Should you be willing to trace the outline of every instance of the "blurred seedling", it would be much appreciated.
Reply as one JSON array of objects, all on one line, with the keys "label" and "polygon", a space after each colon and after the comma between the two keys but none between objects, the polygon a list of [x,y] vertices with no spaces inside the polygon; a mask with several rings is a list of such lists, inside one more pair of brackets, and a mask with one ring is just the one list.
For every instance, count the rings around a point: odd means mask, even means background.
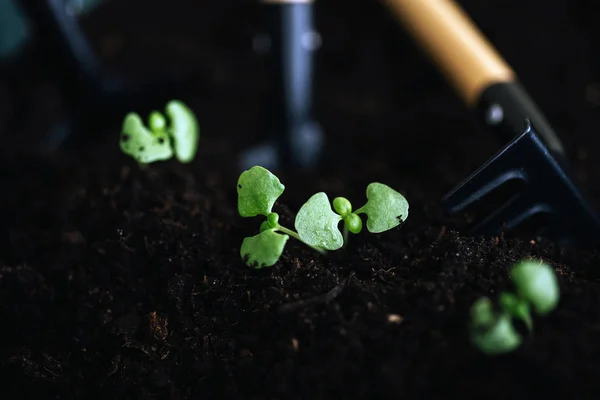
[{"label": "blurred seedling", "polygon": [[193,112],[183,103],[177,100],[172,100],[166,106],[165,111],[167,118],[158,111],[151,112],[148,119],[148,127],[145,126],[140,116],[134,112],[129,113],[124,117],[120,142],[120,147],[123,152],[136,160],[141,166],[158,161],[168,160],[174,155],[180,163],[189,163],[193,160],[197,151],[199,136],[199,125]]},{"label": "blurred seedling", "polygon": [[[321,253],[342,248],[348,240],[348,232],[358,234],[362,229],[363,223],[359,214],[367,215],[367,229],[373,233],[380,233],[396,227],[408,217],[408,202],[401,194],[381,183],[370,183],[366,189],[367,203],[354,212],[348,199],[341,197],[335,198],[333,202],[333,210],[326,194],[322,192],[313,195],[300,209],[295,219],[296,232],[279,224],[279,215],[272,211],[275,201],[281,196],[285,187],[276,176],[263,167],[255,166],[240,175],[237,186],[238,200],[238,213],[243,217],[265,216],[266,220],[260,225],[260,233],[254,236],[244,238],[240,253],[247,265],[256,268],[260,268],[274,265],[279,259],[290,235]],[[343,232],[340,232],[338,225],[343,221],[344,225]]]},{"label": "blurred seedling", "polygon": [[500,311],[495,311],[490,299],[486,297],[479,298],[472,306],[470,330],[472,343],[481,351],[486,354],[491,355],[506,353],[515,349],[522,344],[522,337],[513,325],[513,319],[521,319],[531,334],[533,330],[533,324],[531,314],[531,308],[538,315],[546,315],[557,306],[559,299],[559,285],[554,269],[547,264],[530,260],[524,260],[517,264],[511,271],[511,278],[515,285],[516,293],[504,292],[500,293],[499,301]]}]

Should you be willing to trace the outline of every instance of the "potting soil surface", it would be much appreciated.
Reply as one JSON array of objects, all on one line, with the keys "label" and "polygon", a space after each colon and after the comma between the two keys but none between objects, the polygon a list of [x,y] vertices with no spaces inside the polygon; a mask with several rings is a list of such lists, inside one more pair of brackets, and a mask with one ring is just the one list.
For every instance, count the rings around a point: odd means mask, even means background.
[{"label": "potting soil surface", "polygon": [[[61,113],[61,98],[32,41],[15,64],[2,67],[0,125],[0,216],[0,397],[4,399],[174,399],[501,398],[597,398],[600,393],[600,258],[595,250],[564,249],[541,238],[471,237],[465,234],[466,216],[447,217],[440,208],[439,198],[502,147],[502,142],[481,126],[391,17],[377,2],[355,1],[342,7],[334,1],[317,1],[317,23],[324,42],[316,57],[315,114],[327,135],[325,164],[317,171],[294,172],[274,170],[286,188],[275,206],[282,224],[292,228],[295,212],[312,194],[324,190],[329,197],[346,196],[357,206],[364,202],[367,183],[382,182],[405,194],[411,205],[407,222],[386,233],[352,235],[347,249],[322,256],[291,238],[278,264],[258,271],[245,266],[238,254],[242,238],[256,234],[261,221],[237,215],[237,156],[263,136],[264,98],[268,77],[261,58],[252,52],[252,35],[260,31],[260,12],[254,4],[230,1],[174,1],[166,8],[164,2],[109,1],[81,22],[107,67],[133,79],[161,72],[167,66],[192,74],[183,100],[197,113],[201,128],[199,152],[194,163],[161,162],[142,169],[118,150],[119,121],[79,149],[46,156],[30,150]],[[593,61],[599,53],[591,38],[598,24],[591,20],[597,6],[584,1],[510,2],[461,2],[509,62],[567,144],[577,180],[595,208],[600,209],[600,149],[597,81],[600,73]],[[515,352],[498,357],[484,356],[469,343],[469,306],[482,295],[495,299],[502,290],[510,290],[509,269],[516,262],[529,257],[552,264],[560,280],[561,302],[549,316],[534,318],[534,331]]]}]

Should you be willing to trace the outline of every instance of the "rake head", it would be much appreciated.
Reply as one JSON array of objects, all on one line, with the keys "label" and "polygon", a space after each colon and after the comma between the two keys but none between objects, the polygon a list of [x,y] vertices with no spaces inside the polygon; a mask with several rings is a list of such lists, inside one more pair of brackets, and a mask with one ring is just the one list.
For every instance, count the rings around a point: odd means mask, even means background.
[{"label": "rake head", "polygon": [[445,211],[449,214],[466,213],[470,223],[470,233],[488,235],[510,234],[531,237],[542,236],[562,244],[590,245],[600,241],[600,220],[578,189],[568,174],[565,166],[549,150],[535,132],[531,122],[527,120],[525,130],[465,180],[443,197],[442,204]]}]

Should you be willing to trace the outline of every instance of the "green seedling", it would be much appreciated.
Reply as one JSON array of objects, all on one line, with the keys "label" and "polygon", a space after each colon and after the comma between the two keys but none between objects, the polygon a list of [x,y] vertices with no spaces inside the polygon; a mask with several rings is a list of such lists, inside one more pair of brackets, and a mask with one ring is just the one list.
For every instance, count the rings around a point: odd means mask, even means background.
[{"label": "green seedling", "polygon": [[277,262],[283,251],[286,243],[290,236],[300,239],[297,233],[279,224],[279,215],[272,211],[274,204],[284,191],[285,187],[276,176],[263,167],[255,166],[240,175],[237,186],[238,200],[238,211],[241,217],[253,217],[261,215],[267,218],[260,226],[260,233],[251,237],[244,238],[240,251],[241,256],[249,267],[259,268],[271,266]]},{"label": "green seedling", "polygon": [[[300,209],[295,220],[295,227],[298,232],[300,239],[309,245],[327,250],[336,250],[348,243],[348,233],[358,234],[362,231],[363,222],[359,214],[365,214],[367,218],[366,226],[368,231],[372,233],[380,233],[392,229],[404,221],[408,216],[409,205],[406,199],[401,194],[384,184],[375,182],[368,185],[366,191],[367,203],[354,212],[349,200],[343,197],[338,197],[333,200],[333,211],[326,193],[320,192],[312,196]],[[338,229],[339,221],[343,221],[343,233]]]},{"label": "green seedling", "polygon": [[140,116],[134,112],[129,113],[124,117],[120,142],[120,148],[125,154],[129,155],[142,165],[169,159],[174,156],[182,163],[189,163],[194,159],[197,149],[199,137],[199,127],[195,115],[186,105],[179,101],[173,100],[167,104],[165,111],[169,124],[167,124],[167,118],[157,111],[150,113],[148,120],[148,127],[145,126]]},{"label": "green seedling", "polygon": [[[408,203],[402,195],[385,185],[378,183],[371,183],[367,189],[367,203],[353,213],[349,200],[340,197],[333,200],[334,213],[326,194],[322,192],[313,195],[301,208],[295,219],[296,232],[279,224],[279,215],[272,211],[274,204],[286,188],[274,174],[262,167],[256,166],[240,174],[237,186],[238,200],[238,213],[243,217],[265,216],[266,220],[261,225],[259,234],[244,239],[239,253],[249,267],[260,268],[274,265],[279,259],[290,236],[306,244],[321,253],[341,248],[347,239],[348,232],[359,233],[362,228],[362,221],[358,214],[367,214],[367,228],[370,232],[379,233],[399,225],[408,215]],[[339,232],[338,223],[344,221],[344,233]]]},{"label": "green seedling", "polygon": [[513,318],[522,320],[530,333],[534,330],[531,314],[531,308],[538,315],[546,315],[556,307],[560,298],[558,280],[552,267],[546,264],[529,260],[525,260],[517,264],[511,271],[511,277],[516,289],[516,293],[502,292],[499,298],[500,312],[495,311],[489,298],[483,297],[477,300],[471,308],[471,339],[474,345],[484,353],[491,355],[509,352],[517,348],[522,342],[522,338],[512,323]]}]

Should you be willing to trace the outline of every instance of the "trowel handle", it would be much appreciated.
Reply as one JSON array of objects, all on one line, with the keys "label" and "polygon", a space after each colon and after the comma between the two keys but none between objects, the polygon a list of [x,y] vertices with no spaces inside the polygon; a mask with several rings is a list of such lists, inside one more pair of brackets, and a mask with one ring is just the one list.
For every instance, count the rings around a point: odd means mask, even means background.
[{"label": "trowel handle", "polygon": [[314,26],[314,2],[310,0],[261,0],[262,11],[266,19],[267,34],[262,38],[267,60],[268,82],[269,87],[266,108],[267,129],[272,139],[277,145],[282,163],[295,167],[310,167],[316,162],[322,141],[320,128],[313,119],[312,110],[313,98],[313,79],[315,51],[320,47],[320,36]]},{"label": "trowel handle", "polygon": [[542,113],[519,83],[515,73],[493,46],[478,29],[466,13],[453,0],[381,0],[401,23],[407,31],[432,60],[438,69],[467,106],[476,109],[486,124],[496,129],[502,139],[508,141],[513,139],[515,135],[524,131],[526,119],[530,119],[535,125],[538,133],[544,140],[547,146],[557,154],[563,156],[564,150],[562,143]]}]

